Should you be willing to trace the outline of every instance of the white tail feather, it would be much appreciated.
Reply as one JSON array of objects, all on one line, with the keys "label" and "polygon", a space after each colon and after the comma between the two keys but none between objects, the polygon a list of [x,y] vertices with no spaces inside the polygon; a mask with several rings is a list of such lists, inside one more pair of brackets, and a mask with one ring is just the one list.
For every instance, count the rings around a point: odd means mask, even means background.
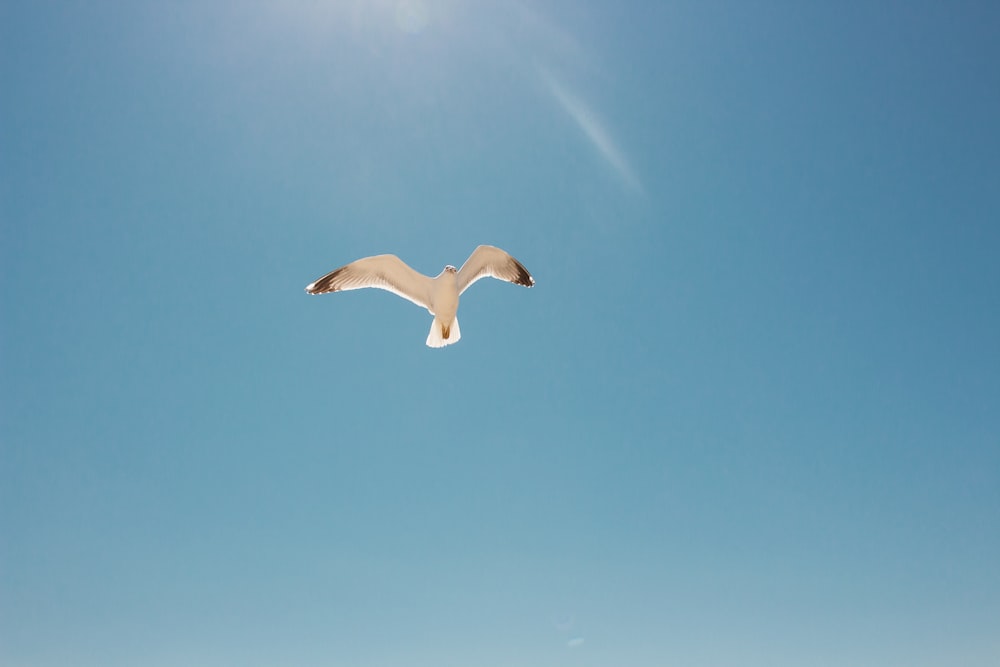
[{"label": "white tail feather", "polygon": [[458,341],[461,337],[459,325],[457,318],[454,319],[451,324],[448,338],[444,338],[442,323],[435,317],[432,323],[426,342],[426,346],[437,348],[452,344]]}]

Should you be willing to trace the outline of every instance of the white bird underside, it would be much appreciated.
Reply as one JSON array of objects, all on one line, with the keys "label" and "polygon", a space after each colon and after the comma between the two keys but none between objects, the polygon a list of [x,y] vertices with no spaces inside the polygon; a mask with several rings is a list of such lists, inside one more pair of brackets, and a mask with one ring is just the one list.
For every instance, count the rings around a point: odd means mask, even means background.
[{"label": "white bird underside", "polygon": [[328,273],[306,287],[307,294],[318,294],[367,288],[385,289],[426,309],[435,317],[426,344],[432,347],[441,347],[458,341],[461,335],[456,316],[460,295],[481,278],[491,277],[527,287],[533,286],[535,281],[523,265],[503,250],[492,246],[482,245],[476,248],[459,270],[449,265],[434,279],[414,270],[395,255],[388,254],[362,258]]}]

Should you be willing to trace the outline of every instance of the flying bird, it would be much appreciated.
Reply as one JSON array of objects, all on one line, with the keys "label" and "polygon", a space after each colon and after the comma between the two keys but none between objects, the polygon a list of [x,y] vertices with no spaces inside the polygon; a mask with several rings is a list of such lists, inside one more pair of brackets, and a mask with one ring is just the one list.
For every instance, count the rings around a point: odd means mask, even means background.
[{"label": "flying bird", "polygon": [[503,250],[489,245],[480,245],[472,253],[459,270],[448,264],[438,276],[431,278],[414,270],[395,255],[387,254],[359,259],[329,273],[304,288],[308,294],[319,294],[372,287],[387,290],[428,310],[434,317],[426,343],[429,347],[441,347],[460,341],[461,333],[456,315],[460,296],[474,283],[483,277],[491,277],[527,287],[534,286],[534,279],[522,264]]}]

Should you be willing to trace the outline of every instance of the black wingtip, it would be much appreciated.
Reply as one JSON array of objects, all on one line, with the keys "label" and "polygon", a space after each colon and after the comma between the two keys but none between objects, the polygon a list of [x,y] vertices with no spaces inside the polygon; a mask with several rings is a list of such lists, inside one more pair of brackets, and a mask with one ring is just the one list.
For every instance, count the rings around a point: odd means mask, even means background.
[{"label": "black wingtip", "polygon": [[518,272],[518,273],[514,282],[519,285],[531,288],[535,284],[535,280],[523,265],[518,261],[514,259]]},{"label": "black wingtip", "polygon": [[345,267],[341,267],[337,269],[306,286],[305,290],[308,294],[317,295],[337,291],[336,287],[331,289],[331,285]]}]

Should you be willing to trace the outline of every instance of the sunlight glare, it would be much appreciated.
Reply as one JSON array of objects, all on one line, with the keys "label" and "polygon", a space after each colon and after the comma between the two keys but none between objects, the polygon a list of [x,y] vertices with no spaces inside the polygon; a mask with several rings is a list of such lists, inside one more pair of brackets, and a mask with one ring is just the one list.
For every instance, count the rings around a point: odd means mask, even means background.
[{"label": "sunlight glare", "polygon": [[427,7],[422,0],[399,0],[396,6],[395,15],[395,21],[397,26],[402,32],[410,34],[416,34],[421,32],[427,26],[429,17]]}]

